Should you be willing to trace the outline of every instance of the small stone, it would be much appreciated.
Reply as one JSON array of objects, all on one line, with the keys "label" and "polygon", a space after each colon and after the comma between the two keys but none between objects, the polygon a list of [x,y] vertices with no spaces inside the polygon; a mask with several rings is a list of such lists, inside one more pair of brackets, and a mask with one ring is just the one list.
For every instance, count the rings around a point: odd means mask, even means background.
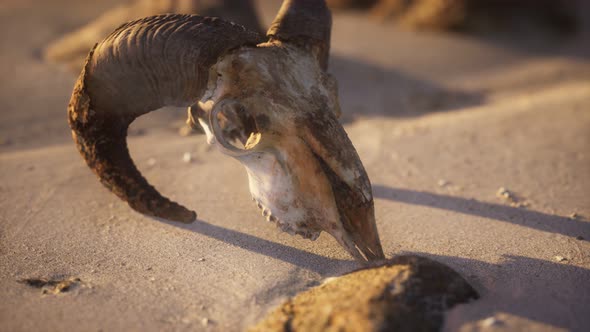
[{"label": "small stone", "polygon": [[150,277],[149,280],[153,282],[156,280],[155,277]]},{"label": "small stone", "polygon": [[513,198],[513,194],[507,189],[503,187],[501,187],[497,190],[496,195],[497,197],[509,200]]},{"label": "small stone", "polygon": [[482,325],[485,327],[489,327],[496,326],[500,325],[502,322],[498,319],[494,317],[489,317],[482,321]]},{"label": "small stone", "polygon": [[197,261],[201,262],[205,261],[205,258],[199,258]]},{"label": "small stone", "polygon": [[567,258],[566,258],[562,256],[556,255],[558,256],[554,256],[554,260],[558,262],[562,262],[567,261]]},{"label": "small stone", "polygon": [[211,321],[207,318],[202,318],[201,323],[204,326],[208,326],[210,322]]},{"label": "small stone", "polygon": [[581,217],[578,213],[574,212],[575,213],[571,213],[569,216],[570,219],[576,220],[580,218]]},{"label": "small stone", "polygon": [[438,180],[438,186],[443,187],[447,186],[449,183],[449,182],[443,179],[439,179],[441,180]]},{"label": "small stone", "polygon": [[152,269],[152,267],[148,267],[147,266],[146,271],[151,271]]},{"label": "small stone", "polygon": [[579,240],[584,240],[584,237],[582,236],[577,236],[576,239]]},{"label": "small stone", "polygon": [[149,158],[147,161],[147,165],[151,167],[155,166],[157,162],[158,161],[154,158]]},{"label": "small stone", "polygon": [[508,189],[504,187],[500,187],[496,192],[496,196],[507,202],[513,207],[521,208],[525,208],[529,206],[531,204],[530,203],[522,198],[517,196],[515,193]]},{"label": "small stone", "polygon": [[189,152],[185,152],[183,155],[183,162],[187,163],[191,163],[193,159],[192,156],[193,155]]}]

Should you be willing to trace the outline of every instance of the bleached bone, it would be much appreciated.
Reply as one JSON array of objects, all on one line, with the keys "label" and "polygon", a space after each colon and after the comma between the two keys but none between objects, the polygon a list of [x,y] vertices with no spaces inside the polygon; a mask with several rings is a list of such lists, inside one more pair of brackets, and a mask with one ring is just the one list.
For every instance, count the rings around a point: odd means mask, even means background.
[{"label": "bleached bone", "polygon": [[[127,127],[136,117],[164,106],[189,106],[189,121],[194,125],[202,125],[208,137],[208,142],[241,162],[247,171],[251,194],[267,219],[274,222],[285,231],[315,240],[321,231],[329,233],[352,255],[360,261],[384,258],[375,223],[373,198],[368,177],[354,147],[337,119],[339,109],[336,81],[327,71],[331,22],[331,15],[324,2],[316,0],[285,0],[267,35],[267,39],[238,25],[217,19],[186,15],[164,15],[145,18],[125,24],[96,46],[90,53],[74,90],[68,110],[70,125],[79,150],[89,166],[99,177],[102,183],[137,211],[152,216],[188,223],[195,220],[196,213],[162,196],[143,177],[133,163],[126,146]],[[244,144],[234,143],[236,138]]]}]

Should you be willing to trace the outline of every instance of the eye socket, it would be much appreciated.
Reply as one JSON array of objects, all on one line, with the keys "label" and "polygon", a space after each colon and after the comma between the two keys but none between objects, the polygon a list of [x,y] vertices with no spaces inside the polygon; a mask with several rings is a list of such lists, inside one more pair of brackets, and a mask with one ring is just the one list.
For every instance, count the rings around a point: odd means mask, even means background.
[{"label": "eye socket", "polygon": [[238,157],[252,153],[255,146],[259,143],[261,136],[254,117],[237,101],[233,99],[224,99],[215,104],[209,115],[209,121],[214,137],[218,141],[223,152],[230,155]]}]

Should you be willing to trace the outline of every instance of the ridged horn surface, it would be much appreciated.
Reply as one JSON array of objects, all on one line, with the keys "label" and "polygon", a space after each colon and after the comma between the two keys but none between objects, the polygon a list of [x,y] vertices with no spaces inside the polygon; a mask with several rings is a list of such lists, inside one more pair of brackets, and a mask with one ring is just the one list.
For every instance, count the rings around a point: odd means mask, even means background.
[{"label": "ridged horn surface", "polygon": [[331,14],[324,0],[285,0],[270,27],[267,33],[268,37],[291,43],[303,47],[312,51],[318,60],[322,68],[326,71],[328,64],[332,21]]},{"label": "ridged horn surface", "polygon": [[225,53],[244,45],[255,45],[263,41],[261,36],[242,27],[219,19],[188,15],[159,15],[130,22],[120,27],[91,51],[74,89],[68,108],[68,117],[73,137],[81,154],[89,166],[98,176],[103,184],[137,211],[152,216],[182,222],[193,222],[197,214],[164,197],[146,181],[134,164],[129,154],[126,141],[128,126],[136,117],[165,106],[188,106],[201,98],[206,86],[210,67]]}]

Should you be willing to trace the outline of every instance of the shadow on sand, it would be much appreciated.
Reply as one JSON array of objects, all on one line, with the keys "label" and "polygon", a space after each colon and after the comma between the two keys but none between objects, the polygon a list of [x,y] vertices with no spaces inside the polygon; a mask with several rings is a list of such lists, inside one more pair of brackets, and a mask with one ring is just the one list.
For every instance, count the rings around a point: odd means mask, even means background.
[{"label": "shadow on sand", "polygon": [[[503,255],[503,262],[495,264],[473,259],[430,254],[418,252],[404,252],[399,254],[414,254],[430,258],[447,265],[459,272],[480,292],[481,298],[469,306],[462,309],[467,312],[470,321],[486,319],[500,313],[505,313],[541,323],[574,331],[581,331],[587,329],[590,324],[590,317],[587,311],[587,305],[590,300],[590,288],[587,283],[590,278],[590,270],[567,263],[561,263],[514,255]],[[447,326],[449,330],[457,330],[464,321],[462,313],[455,316],[451,314],[447,316]]]},{"label": "shadow on sand", "polygon": [[373,185],[374,196],[378,198],[391,200],[408,204],[425,206],[452,211],[460,213],[482,217],[510,223],[543,231],[556,233],[576,238],[581,237],[587,241],[590,239],[590,223],[565,217],[547,214],[540,212],[498,204],[483,202],[472,199],[468,199],[420,191],[388,187],[381,185]]},{"label": "shadow on sand", "polygon": [[370,117],[376,116],[399,117],[410,117],[423,115],[432,112],[447,111],[480,105],[485,102],[485,95],[480,93],[449,89],[436,83],[410,76],[401,72],[350,58],[332,55],[330,59],[330,70],[338,80],[340,104],[342,108],[342,116],[341,121],[346,123],[354,120],[357,116]]},{"label": "shadow on sand", "polygon": [[165,221],[170,225],[182,228],[232,245],[246,250],[289,263],[300,268],[308,270],[316,273],[323,277],[330,276],[341,271],[350,269],[360,266],[353,260],[344,260],[325,257],[320,255],[267,240],[251,235],[211,224],[201,220],[197,220],[191,224],[183,224]]},{"label": "shadow on sand", "polygon": [[[467,307],[470,319],[484,319],[501,312],[554,326],[576,330],[588,325],[590,317],[586,318],[584,302],[590,300],[590,287],[586,284],[590,277],[590,270],[565,263],[559,263],[521,256],[507,255],[503,256],[505,260],[497,264],[472,259],[431,254],[427,253],[394,252],[387,255],[412,254],[427,257],[448,265],[466,277],[468,281],[478,289],[482,298],[470,306],[477,305],[473,309]],[[253,295],[258,304],[267,304],[278,298],[290,296],[309,287],[317,285],[320,278],[346,273],[360,267],[354,260],[333,259],[233,230],[211,224],[201,220],[188,225],[175,223],[168,224],[207,236],[231,245],[294,265],[293,271],[286,280],[279,281],[273,287],[260,291]],[[516,208],[435,194],[375,186],[375,196],[415,204],[423,205],[515,223],[529,227],[571,235],[580,229],[588,232],[588,227],[584,224],[564,218]],[[460,318],[451,315],[448,322],[451,326],[463,323]],[[563,228],[561,223],[572,223],[572,228]],[[310,277],[307,271],[318,274]],[[543,301],[547,301],[546,305],[539,304]]]},{"label": "shadow on sand", "polygon": [[[394,252],[387,256],[405,254],[424,256],[445,264],[456,270],[466,278],[482,295],[481,299],[466,307],[471,320],[485,319],[501,312],[554,326],[576,330],[588,326],[590,318],[585,315],[586,308],[584,304],[590,299],[590,288],[586,285],[590,277],[590,270],[565,263],[559,263],[527,257],[511,255],[503,255],[504,261],[498,264],[472,259],[417,252]],[[318,284],[318,276],[310,276],[306,271],[317,273],[321,278],[345,273],[359,268],[358,264],[351,260],[333,259],[247,234],[198,220],[190,225],[171,223],[169,224],[204,235],[246,250],[289,263],[295,266],[287,279],[278,281],[273,287],[256,292],[253,296],[258,304],[268,304],[276,299],[294,295],[298,292]],[[448,319],[448,325],[463,323],[462,318],[450,315]]]}]

